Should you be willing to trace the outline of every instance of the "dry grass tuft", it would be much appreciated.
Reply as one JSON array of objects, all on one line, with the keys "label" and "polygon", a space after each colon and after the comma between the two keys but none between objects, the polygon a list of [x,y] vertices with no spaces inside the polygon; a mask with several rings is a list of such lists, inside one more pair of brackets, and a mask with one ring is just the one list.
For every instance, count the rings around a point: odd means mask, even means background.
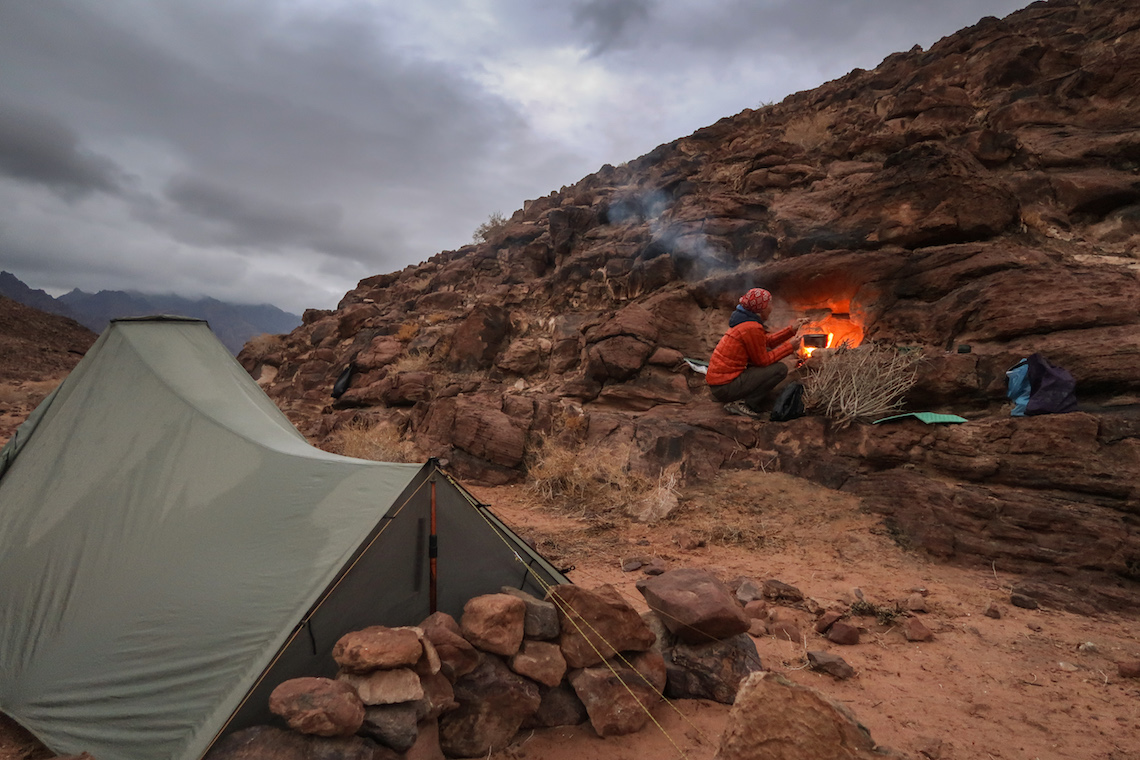
[{"label": "dry grass tuft", "polygon": [[406,342],[410,341],[417,336],[420,330],[420,326],[417,322],[411,321],[403,323],[397,331],[394,337],[401,342]]},{"label": "dry grass tuft", "polygon": [[385,422],[371,424],[356,422],[338,430],[334,436],[336,453],[346,456],[384,462],[418,463],[427,460],[413,442],[402,439],[400,432],[395,425]]},{"label": "dry grass tuft", "polygon": [[428,368],[430,360],[430,353],[426,351],[411,351],[398,358],[390,364],[390,371],[394,373],[422,371]]},{"label": "dry grass tuft", "polygon": [[900,352],[895,348],[872,344],[865,344],[854,348],[844,346],[817,357],[806,367],[809,373],[804,381],[804,403],[806,408],[836,420],[842,427],[858,419],[878,417],[900,408],[905,395],[915,384],[918,366],[922,359],[921,354]]},{"label": "dry grass tuft", "polygon": [[661,520],[676,508],[678,475],[675,471],[667,472],[656,478],[631,471],[628,453],[611,448],[590,448],[583,446],[569,446],[548,437],[532,452],[528,466],[528,489],[546,505],[557,511],[581,517],[599,526],[614,527],[616,518],[629,517],[651,523]]},{"label": "dry grass tuft", "polygon": [[789,122],[785,128],[784,138],[787,142],[795,144],[809,150],[817,148],[830,142],[832,138],[830,128],[833,122],[833,115],[823,112],[817,112]]}]

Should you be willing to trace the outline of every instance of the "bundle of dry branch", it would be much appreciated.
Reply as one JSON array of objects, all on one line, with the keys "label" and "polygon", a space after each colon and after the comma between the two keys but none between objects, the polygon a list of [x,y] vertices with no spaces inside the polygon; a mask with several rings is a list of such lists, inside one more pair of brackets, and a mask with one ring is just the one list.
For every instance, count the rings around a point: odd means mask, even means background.
[{"label": "bundle of dry branch", "polygon": [[877,417],[900,408],[905,395],[915,384],[918,365],[922,360],[921,354],[900,352],[897,348],[871,344],[851,348],[845,345],[817,357],[808,368],[809,373],[804,382],[804,404],[807,409],[834,419],[841,425],[846,425],[857,419]]}]

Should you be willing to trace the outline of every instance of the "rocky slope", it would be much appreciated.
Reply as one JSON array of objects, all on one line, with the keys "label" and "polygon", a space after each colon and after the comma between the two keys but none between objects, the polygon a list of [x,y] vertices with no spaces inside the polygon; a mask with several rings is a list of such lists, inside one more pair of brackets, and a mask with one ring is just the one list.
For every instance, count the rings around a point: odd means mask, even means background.
[{"label": "rocky slope", "polygon": [[[779,469],[862,495],[901,537],[940,556],[1024,573],[1049,581],[1025,589],[1078,609],[1140,608],[1140,418],[1140,312],[1140,7],[1128,0],[1039,2],[1002,20],[988,18],[923,50],[913,49],[772,106],[747,111],[526,204],[482,243],[443,253],[405,271],[365,279],[332,311],[308,311],[302,327],[275,341],[251,342],[238,358],[312,439],[324,440],[350,420],[391,421],[426,453],[443,457],[457,474],[475,482],[504,483],[518,478],[527,456],[545,436],[627,456],[631,467],[652,473],[673,465],[692,480],[729,467]],[[740,292],[757,284],[771,289],[783,301],[774,321],[807,314],[824,333],[921,351],[925,359],[909,408],[956,412],[971,419],[959,427],[836,425],[818,416],[775,425],[728,417],[709,397],[700,377],[681,370],[680,357],[709,355]],[[1082,412],[1013,420],[1004,406],[1005,369],[1034,351],[1069,369],[1077,379]],[[355,371],[349,390],[332,404],[332,384],[349,364]]]},{"label": "rocky slope", "polygon": [[0,447],[4,444],[27,415],[78,363],[97,336],[74,320],[29,307],[0,295]]}]

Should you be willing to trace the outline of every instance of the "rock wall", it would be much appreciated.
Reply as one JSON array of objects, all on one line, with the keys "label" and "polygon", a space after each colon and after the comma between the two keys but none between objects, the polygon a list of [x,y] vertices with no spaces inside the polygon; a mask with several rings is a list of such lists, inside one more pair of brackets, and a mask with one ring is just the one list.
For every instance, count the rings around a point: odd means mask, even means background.
[{"label": "rock wall", "polygon": [[[606,166],[575,184],[527,203],[482,243],[435,255],[420,265],[362,280],[333,311],[307,311],[302,326],[273,345],[248,346],[238,358],[313,440],[323,441],[349,421],[386,421],[468,481],[503,483],[519,479],[528,452],[545,436],[573,433],[574,442],[626,452],[631,466],[651,473],[677,463],[686,478],[706,478],[722,467],[775,466],[862,494],[913,542],[944,556],[1034,571],[1092,573],[1110,583],[1104,603],[1136,605],[1136,406],[1140,399],[1140,103],[1140,7],[1126,0],[1051,0],[998,19],[988,18],[933,45],[890,56],[872,71],[859,70],[779,104],[742,112],[618,167]],[[921,352],[925,359],[909,408],[962,413],[972,421],[957,429],[854,427],[836,431],[819,418],[776,427],[725,416],[680,358],[709,355],[740,292],[760,284],[780,299],[774,320],[847,314],[869,340]],[[1004,415],[1005,369],[1035,350],[1074,373],[1085,413],[1055,420],[1011,420]],[[329,389],[349,364],[355,371],[349,390],[333,403]]]}]

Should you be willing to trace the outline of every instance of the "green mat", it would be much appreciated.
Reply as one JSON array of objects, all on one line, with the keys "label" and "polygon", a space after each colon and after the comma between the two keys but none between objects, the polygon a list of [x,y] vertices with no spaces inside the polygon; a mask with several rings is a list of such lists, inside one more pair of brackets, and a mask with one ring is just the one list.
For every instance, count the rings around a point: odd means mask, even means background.
[{"label": "green mat", "polygon": [[916,418],[927,424],[955,424],[967,422],[965,418],[956,415],[948,414],[941,414],[929,412],[919,412],[917,413],[908,413],[896,415],[874,421],[874,424],[911,417]]}]

